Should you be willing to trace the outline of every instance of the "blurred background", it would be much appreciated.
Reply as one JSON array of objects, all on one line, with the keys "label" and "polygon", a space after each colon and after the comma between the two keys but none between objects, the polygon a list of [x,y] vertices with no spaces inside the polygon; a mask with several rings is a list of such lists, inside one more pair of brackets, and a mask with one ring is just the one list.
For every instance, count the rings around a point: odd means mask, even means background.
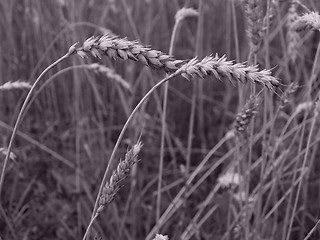
[{"label": "blurred background", "polygon": [[[62,72],[46,85],[33,102],[23,119],[13,149],[16,156],[10,163],[6,175],[0,209],[0,236],[4,239],[81,239],[89,221],[98,189],[112,150],[122,127],[133,108],[152,86],[165,76],[164,72],[148,68],[134,61],[113,60],[106,57],[82,59],[78,56],[72,56],[48,72],[43,78],[43,83],[62,69],[76,65],[83,65]],[[248,60],[249,48],[246,30],[245,1],[219,0],[117,0],[1,0],[0,5],[0,85],[10,81],[25,81],[32,84],[44,69],[67,52],[70,46],[76,42],[81,43],[91,36],[112,34],[138,41],[143,45],[168,53],[176,12],[183,7],[190,7],[198,10],[200,16],[187,18],[180,24],[172,53],[176,59],[190,59],[197,55],[200,59],[211,54],[226,55],[227,59],[242,63]],[[190,171],[194,170],[205,156],[231,128],[237,114],[249,96],[250,85],[237,86],[227,81],[220,81],[212,76],[207,78],[188,81],[180,77],[172,79],[169,86],[165,143],[161,212],[165,210],[184,184],[186,177],[186,167],[192,98],[196,99],[191,151]],[[123,159],[127,149],[135,143],[140,135],[144,145],[140,156],[141,160],[132,170],[115,199],[98,218],[93,233],[103,239],[144,239],[156,223],[156,202],[160,149],[163,88],[154,93],[132,121],[116,156]],[[277,6],[274,18],[270,23],[269,30],[256,59],[260,69],[272,69],[273,75],[281,80],[283,92],[290,83],[295,82],[300,86],[283,113],[285,117],[276,121],[274,127],[277,135],[298,104],[305,101],[304,88],[310,76],[319,40],[319,31],[308,31],[296,34],[294,46],[288,42],[288,22],[292,1],[281,0]],[[197,189],[194,193],[161,228],[162,234],[168,234],[170,239],[179,239],[214,186],[226,165],[235,160],[232,154]],[[217,210],[195,231],[191,239],[221,239],[227,230],[230,198],[226,192],[220,192],[207,207],[218,206]],[[8,91],[0,91],[0,147],[7,147],[15,121],[27,92],[21,88]],[[313,179],[307,187],[305,200],[299,209],[304,213],[306,219],[303,225],[295,221],[291,239],[298,239],[310,230],[319,216],[319,163],[313,162]],[[260,232],[260,239],[273,239],[266,233],[283,227],[283,220],[279,216],[289,210],[285,200],[279,208],[277,213]],[[219,148],[204,169],[209,167],[236,146],[231,140]],[[275,202],[283,196],[291,182],[282,181],[276,188],[274,198]],[[106,75],[83,64],[98,63],[113,70],[111,74]],[[269,92],[267,102],[276,109],[280,101],[281,90],[277,90],[278,96]],[[320,2],[316,0],[306,0],[301,3],[312,11],[320,10]],[[252,151],[253,159],[257,159],[262,155],[262,144],[256,144]],[[254,134],[260,134],[262,121],[262,115],[256,117]],[[301,4],[296,4],[296,14],[307,12]],[[316,96],[318,91],[317,78],[311,95]],[[292,130],[303,120],[303,116],[292,123]],[[252,185],[259,181],[259,173],[255,180],[253,172]],[[318,152],[314,148],[312,157],[317,160]],[[301,147],[306,145],[306,137],[301,139]],[[294,142],[295,150],[299,148],[299,139]],[[231,235],[228,239],[242,239]],[[114,81],[115,76],[120,77],[121,81]],[[283,150],[290,144],[284,143]],[[272,209],[272,203],[265,208]]]}]

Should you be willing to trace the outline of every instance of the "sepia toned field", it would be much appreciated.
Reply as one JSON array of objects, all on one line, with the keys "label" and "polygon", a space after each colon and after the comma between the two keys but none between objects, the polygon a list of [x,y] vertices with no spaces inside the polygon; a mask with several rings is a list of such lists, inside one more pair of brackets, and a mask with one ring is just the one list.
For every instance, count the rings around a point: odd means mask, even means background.
[{"label": "sepia toned field", "polygon": [[80,239],[167,240],[308,240],[320,238],[320,74],[320,0],[62,0],[0,0],[0,240]]}]

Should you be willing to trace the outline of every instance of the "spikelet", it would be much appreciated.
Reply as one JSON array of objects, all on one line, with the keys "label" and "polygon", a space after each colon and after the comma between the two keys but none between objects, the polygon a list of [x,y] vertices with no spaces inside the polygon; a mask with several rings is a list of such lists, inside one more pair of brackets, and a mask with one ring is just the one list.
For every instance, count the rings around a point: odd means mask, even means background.
[{"label": "spikelet", "polygon": [[131,87],[130,83],[129,83],[123,79],[120,75],[116,73],[114,69],[109,68],[103,65],[96,63],[94,63],[89,65],[89,69],[92,69],[95,73],[99,73],[104,75],[110,79],[118,83],[123,87],[130,91],[131,91]]},{"label": "spikelet", "polygon": [[293,24],[292,28],[296,31],[308,30],[313,29],[311,30],[316,30],[320,31],[320,16],[318,12],[310,12],[298,17],[294,23]]},{"label": "spikelet", "polygon": [[124,180],[129,174],[130,170],[133,165],[134,164],[139,161],[138,159],[138,155],[142,147],[142,142],[138,142],[126,153],[125,158],[122,162],[121,159],[117,167],[113,172],[110,178],[110,181],[107,181],[104,186],[102,190],[101,194],[99,198],[99,206],[97,212],[98,214],[102,211],[106,204],[112,202],[117,192],[119,191],[120,187],[119,185],[120,181]]},{"label": "spikelet", "polygon": [[220,59],[217,54],[215,57],[211,56],[206,56],[203,60],[199,62],[197,58],[192,59],[187,63],[180,68],[179,70],[182,76],[189,80],[196,76],[203,78],[208,75],[214,75],[218,80],[227,79],[234,83],[238,81],[243,82],[254,82],[259,83],[263,85],[269,89],[274,91],[274,87],[278,87],[280,83],[278,79],[272,76],[270,70],[263,70],[259,71],[258,67],[253,65],[247,66],[243,63],[233,63],[233,61],[228,61],[224,55]]},{"label": "spikelet", "polygon": [[9,81],[10,82],[7,82],[2,85],[0,85],[0,91],[8,90],[19,89],[23,90],[24,89],[30,89],[32,87],[30,83],[22,81],[17,81],[13,82]]},{"label": "spikelet", "polygon": [[76,53],[83,58],[87,57],[89,53],[90,54],[95,57],[101,58],[103,54],[115,60],[119,58],[125,60],[131,59],[129,60],[137,61],[143,64],[152,68],[163,70],[167,72],[173,72],[177,70],[184,61],[177,60],[171,56],[164,53],[160,51],[151,49],[151,48],[140,45],[137,41],[130,41],[125,38],[121,38],[113,36],[108,35],[104,35],[100,37],[91,37],[84,42],[80,48],[70,47],[69,54]]},{"label": "spikelet", "polygon": [[299,34],[298,34],[294,28],[294,24],[298,17],[298,15],[296,11],[296,3],[293,2],[290,7],[287,16],[287,23],[286,21],[287,29],[288,29],[286,37],[287,39],[287,53],[290,61],[294,63],[298,54],[300,38]]}]

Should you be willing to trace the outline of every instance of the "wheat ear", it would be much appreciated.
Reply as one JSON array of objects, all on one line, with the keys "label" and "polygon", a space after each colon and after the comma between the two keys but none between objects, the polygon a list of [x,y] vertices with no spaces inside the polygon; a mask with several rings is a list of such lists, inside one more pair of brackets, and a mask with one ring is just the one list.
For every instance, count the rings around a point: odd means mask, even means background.
[{"label": "wheat ear", "polygon": [[248,28],[247,33],[249,39],[250,53],[256,54],[259,50],[261,45],[262,39],[261,32],[262,34],[263,19],[262,6],[262,0],[247,0],[245,1],[246,7],[246,12]]},{"label": "wheat ear", "polygon": [[32,87],[30,83],[22,81],[16,81],[12,82],[10,81],[5,83],[1,85],[0,86],[0,91],[8,90],[19,89],[30,89]]},{"label": "wheat ear", "polygon": [[104,209],[105,205],[109,203],[113,200],[115,195],[118,191],[120,188],[119,183],[126,178],[129,174],[130,170],[133,165],[139,161],[138,156],[139,153],[142,147],[142,143],[139,141],[126,153],[125,158],[123,161],[121,159],[117,167],[113,172],[109,181],[105,183],[105,185],[102,190],[101,196],[99,198],[99,206],[97,211],[97,215],[98,214]]},{"label": "wheat ear", "polygon": [[274,87],[278,87],[280,84],[279,80],[271,75],[271,71],[266,69],[259,71],[258,66],[256,65],[247,66],[243,63],[235,63],[232,61],[227,61],[225,55],[219,58],[218,55],[213,56],[206,56],[201,62],[196,58],[191,60],[180,68],[181,73],[182,71],[182,76],[189,80],[195,76],[203,78],[208,75],[214,75],[218,80],[227,79],[233,82],[255,82],[259,83],[263,85],[269,89],[274,91]]},{"label": "wheat ear", "polygon": [[98,202],[98,207],[96,212],[94,216],[92,217],[84,235],[83,240],[86,239],[90,231],[92,225],[95,220],[104,208],[108,203],[112,202],[116,194],[120,188],[119,183],[126,178],[129,174],[130,170],[133,165],[139,161],[138,156],[143,144],[139,141],[126,153],[124,160],[119,162],[117,168],[113,171],[109,181],[105,182],[100,195],[97,196]]},{"label": "wheat ear", "polygon": [[82,47],[75,49],[76,53],[83,58],[88,56],[88,53],[92,54],[95,57],[101,58],[102,55],[106,55],[111,58],[115,59],[119,58],[124,60],[128,60],[128,59],[140,62],[141,63],[152,68],[161,69],[167,72],[175,72],[184,61],[177,60],[171,56],[164,53],[160,51],[151,49],[151,48],[140,45],[137,41],[130,41],[125,38],[121,38],[107,35],[104,35],[100,37],[91,37],[83,43]]},{"label": "wheat ear", "polygon": [[259,105],[260,100],[259,100],[258,96],[251,96],[250,98],[242,109],[237,115],[236,120],[234,125],[234,129],[237,133],[241,133],[245,131],[249,124],[252,119],[256,113],[257,112],[256,110]]},{"label": "wheat ear", "polygon": [[292,28],[296,31],[309,30],[309,29],[316,30],[320,31],[320,16],[318,12],[310,12],[298,17],[294,23],[293,24]]}]

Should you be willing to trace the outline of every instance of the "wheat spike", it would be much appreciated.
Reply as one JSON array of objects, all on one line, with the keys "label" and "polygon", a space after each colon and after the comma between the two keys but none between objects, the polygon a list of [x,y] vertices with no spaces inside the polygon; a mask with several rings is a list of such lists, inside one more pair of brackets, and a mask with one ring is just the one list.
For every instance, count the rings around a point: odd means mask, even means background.
[{"label": "wheat spike", "polygon": [[106,55],[111,58],[115,59],[119,58],[124,60],[128,60],[128,59],[140,62],[141,63],[152,68],[161,69],[167,72],[173,72],[179,68],[183,61],[177,60],[171,56],[164,53],[160,51],[151,49],[151,48],[140,45],[138,41],[130,41],[126,38],[122,38],[106,35],[99,37],[91,37],[84,42],[81,48],[75,48],[74,44],[69,50],[69,54],[76,53],[82,57],[87,57],[89,53],[95,57],[101,58],[102,55]]},{"label": "wheat spike", "polygon": [[31,87],[30,83],[22,81],[17,81],[13,82],[9,81],[10,82],[7,82],[2,85],[0,85],[0,90],[2,91],[6,90],[21,89],[30,89]]},{"label": "wheat spike", "polygon": [[99,206],[97,212],[98,214],[102,211],[106,204],[111,202],[118,191],[120,189],[119,182],[125,179],[129,174],[130,170],[133,165],[134,164],[139,161],[138,159],[138,155],[142,147],[142,143],[138,142],[126,153],[125,158],[122,162],[121,159],[117,167],[113,172],[110,178],[109,182],[106,182],[104,187],[103,187],[101,195],[99,198]]},{"label": "wheat spike", "polygon": [[274,86],[275,87],[279,86],[279,80],[271,75],[271,71],[266,69],[259,71],[258,66],[255,65],[247,66],[243,63],[235,63],[232,61],[228,61],[224,55],[220,59],[217,55],[213,56],[206,56],[201,62],[196,58],[191,60],[178,70],[182,72],[182,76],[189,80],[195,76],[198,76],[202,78],[208,75],[214,75],[218,80],[227,79],[233,82],[239,81],[242,82],[255,82],[259,83],[263,85],[269,89],[274,90]]},{"label": "wheat spike", "polygon": [[309,30],[309,29],[316,30],[320,31],[320,16],[318,12],[310,12],[298,17],[294,23],[293,24],[292,28],[296,31]]},{"label": "wheat spike", "polygon": [[121,75],[117,74],[114,69],[109,68],[103,65],[96,63],[94,63],[89,65],[89,69],[92,69],[95,73],[99,73],[104,75],[110,79],[113,80],[118,83],[123,87],[130,91],[131,91],[131,84],[124,80]]},{"label": "wheat spike", "polygon": [[251,96],[250,98],[243,108],[237,115],[234,127],[234,129],[237,133],[241,133],[245,131],[251,120],[254,116],[256,114],[256,110],[259,104],[259,98],[256,96]]}]

